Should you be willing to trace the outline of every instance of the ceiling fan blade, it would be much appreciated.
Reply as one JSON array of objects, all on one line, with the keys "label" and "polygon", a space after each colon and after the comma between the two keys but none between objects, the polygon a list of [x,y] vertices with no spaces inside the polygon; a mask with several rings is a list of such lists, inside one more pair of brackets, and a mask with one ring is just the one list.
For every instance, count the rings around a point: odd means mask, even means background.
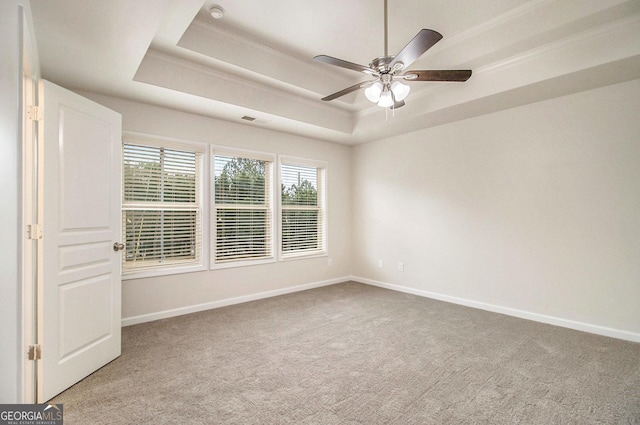
[{"label": "ceiling fan blade", "polygon": [[397,63],[401,63],[403,64],[402,68],[406,68],[410,65],[435,44],[442,39],[442,35],[434,30],[426,29],[422,29],[418,33],[394,58],[389,65],[390,69],[394,69]]},{"label": "ceiling fan blade", "polygon": [[350,62],[335,58],[330,56],[324,55],[319,55],[312,58],[316,61],[326,63],[332,65],[337,66],[348,69],[373,75],[377,75],[376,71],[368,67]]},{"label": "ceiling fan blade", "polygon": [[368,85],[373,83],[375,81],[369,81],[365,82],[359,83],[344,89],[333,94],[327,96],[321,99],[321,100],[326,101],[334,100],[335,99],[350,93]]},{"label": "ceiling fan blade", "polygon": [[405,104],[404,100],[400,101],[396,101],[392,107],[394,110],[401,107],[405,105]]},{"label": "ceiling fan blade", "polygon": [[410,70],[399,77],[401,77],[408,81],[442,81],[463,82],[468,80],[472,74],[472,70]]}]

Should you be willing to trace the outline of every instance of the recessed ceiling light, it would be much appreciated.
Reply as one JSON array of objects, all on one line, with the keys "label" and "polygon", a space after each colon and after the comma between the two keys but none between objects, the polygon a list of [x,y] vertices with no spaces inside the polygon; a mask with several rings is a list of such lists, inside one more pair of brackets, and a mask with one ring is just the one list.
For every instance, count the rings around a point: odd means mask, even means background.
[{"label": "recessed ceiling light", "polygon": [[209,10],[209,11],[211,15],[214,19],[220,19],[222,18],[224,14],[224,10],[221,6],[215,5],[213,5]]}]

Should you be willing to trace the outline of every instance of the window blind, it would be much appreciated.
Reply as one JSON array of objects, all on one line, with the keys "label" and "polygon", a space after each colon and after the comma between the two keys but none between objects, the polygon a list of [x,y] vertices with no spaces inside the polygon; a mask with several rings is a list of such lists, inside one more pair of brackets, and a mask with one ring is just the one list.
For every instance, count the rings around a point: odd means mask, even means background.
[{"label": "window blind", "polygon": [[202,215],[200,201],[201,153],[158,146],[140,145],[125,143],[123,147],[123,229],[126,248],[123,260],[123,273],[135,271],[170,267],[175,265],[196,264],[201,263],[202,249]]},{"label": "window blind", "polygon": [[282,219],[281,224],[282,238],[281,242],[282,256],[287,257],[317,254],[325,252],[325,220],[323,184],[324,168],[301,165],[282,163],[280,168],[282,209],[281,214]]},{"label": "window blind", "polygon": [[214,155],[214,166],[215,242],[214,262],[218,264],[250,260],[258,260],[272,258],[272,185],[272,161],[236,156]]}]

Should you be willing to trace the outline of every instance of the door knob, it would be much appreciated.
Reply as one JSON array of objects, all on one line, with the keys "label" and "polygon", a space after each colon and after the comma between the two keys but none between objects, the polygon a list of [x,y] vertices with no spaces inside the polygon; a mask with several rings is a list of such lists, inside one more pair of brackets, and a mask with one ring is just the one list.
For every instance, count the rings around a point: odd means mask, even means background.
[{"label": "door knob", "polygon": [[125,247],[125,245],[121,243],[115,242],[113,245],[113,250],[117,252],[118,251],[123,250]]}]

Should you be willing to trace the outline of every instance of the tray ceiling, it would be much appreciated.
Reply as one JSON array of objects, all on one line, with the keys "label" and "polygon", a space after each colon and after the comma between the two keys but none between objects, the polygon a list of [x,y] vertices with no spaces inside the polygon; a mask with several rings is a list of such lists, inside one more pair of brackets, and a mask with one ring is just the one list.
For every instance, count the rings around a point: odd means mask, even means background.
[{"label": "tray ceiling", "polygon": [[[71,89],[120,97],[227,120],[347,144],[361,143],[640,77],[640,3],[636,0],[491,0],[479,3],[462,0],[389,0],[389,52],[395,55],[422,27],[439,31],[445,37],[412,65],[412,69],[473,69],[473,75],[467,83],[412,83],[406,106],[392,113],[367,102],[362,90],[327,103],[320,98],[366,79],[366,75],[315,62],[311,59],[321,53],[364,65],[384,53],[383,0],[303,2],[287,0],[216,0],[226,10],[223,19],[215,20],[206,12],[214,2],[198,0],[57,0],[31,2],[42,77]],[[242,121],[243,116],[256,117],[254,122]]]}]

